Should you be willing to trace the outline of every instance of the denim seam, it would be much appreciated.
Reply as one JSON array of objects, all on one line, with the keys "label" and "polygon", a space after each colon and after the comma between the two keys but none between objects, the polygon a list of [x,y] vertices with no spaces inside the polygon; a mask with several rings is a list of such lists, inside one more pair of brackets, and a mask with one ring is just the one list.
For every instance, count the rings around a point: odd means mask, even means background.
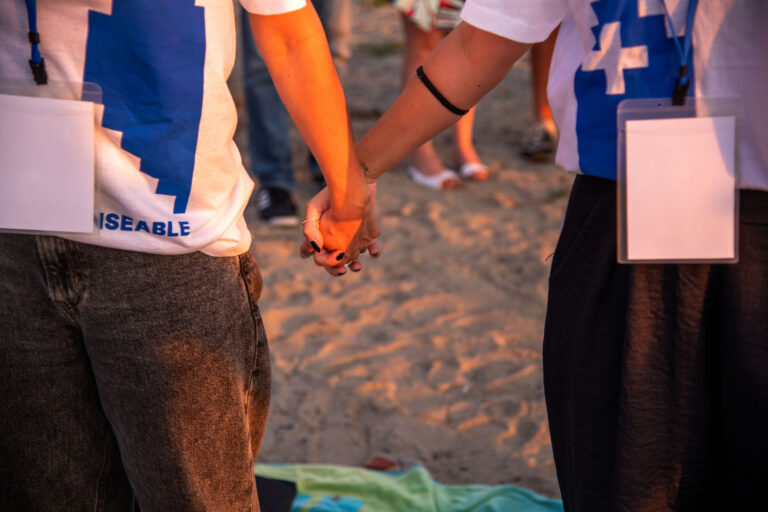
[{"label": "denim seam", "polygon": [[105,504],[107,500],[101,498],[106,496],[108,481],[108,461],[113,450],[112,442],[112,438],[109,434],[109,426],[108,422],[104,432],[106,436],[104,448],[104,454],[100,471],[98,476],[96,494],[94,506],[94,512],[103,512]]},{"label": "denim seam", "polygon": [[[251,359],[251,364],[248,375],[248,383],[246,387],[245,405],[244,409],[245,417],[247,418],[250,405],[250,400],[254,379],[254,373],[258,364],[258,358],[260,357],[259,348],[259,341],[261,330],[259,327],[259,319],[256,314],[258,307],[253,298],[253,291],[249,285],[248,279],[244,270],[245,258],[248,253],[245,253],[238,256],[238,262],[240,274],[244,285],[249,303],[254,330],[255,339],[253,345],[253,353]],[[254,478],[251,483],[252,487],[252,493],[256,492],[255,483]],[[256,457],[254,453],[249,453],[251,461]],[[248,444],[250,450],[251,443]]]},{"label": "denim seam", "polygon": [[82,256],[79,246],[73,243],[72,248],[73,275],[75,296],[73,299],[73,306],[76,308],[82,301],[85,291],[86,285],[82,270],[83,269]]},{"label": "denim seam", "polygon": [[238,256],[238,261],[240,273],[246,292],[249,303],[254,329],[255,340],[248,377],[248,383],[246,387],[245,410],[247,416],[249,406],[249,402],[253,384],[253,375],[257,365],[259,354],[259,340],[260,332],[257,315],[255,314],[258,310],[253,298],[253,291],[249,285],[247,277],[244,271],[244,258],[246,253]]}]

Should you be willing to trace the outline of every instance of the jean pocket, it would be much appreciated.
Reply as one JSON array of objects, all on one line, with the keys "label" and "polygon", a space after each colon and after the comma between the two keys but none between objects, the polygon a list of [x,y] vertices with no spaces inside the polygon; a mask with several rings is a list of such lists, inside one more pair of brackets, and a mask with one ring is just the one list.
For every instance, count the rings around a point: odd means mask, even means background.
[{"label": "jean pocket", "polygon": [[248,295],[252,310],[256,310],[258,301],[261,295],[263,284],[261,273],[253,256],[249,251],[238,256],[238,260],[240,268],[240,272],[247,290]]}]

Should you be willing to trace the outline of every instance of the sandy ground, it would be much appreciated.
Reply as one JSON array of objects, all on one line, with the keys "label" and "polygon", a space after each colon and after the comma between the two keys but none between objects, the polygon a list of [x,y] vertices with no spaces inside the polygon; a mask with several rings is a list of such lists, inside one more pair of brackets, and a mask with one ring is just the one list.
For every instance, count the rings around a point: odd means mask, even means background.
[{"label": "sandy ground", "polygon": [[[478,151],[493,171],[490,181],[470,184],[457,191],[438,192],[416,187],[399,166],[380,179],[378,209],[384,251],[377,262],[366,257],[364,272],[333,278],[296,256],[301,230],[271,229],[259,222],[253,203],[245,213],[255,239],[252,249],[263,271],[265,286],[261,307],[271,343],[274,387],[269,424],[260,455],[260,462],[316,462],[361,465],[374,453],[387,454],[405,466],[420,461],[441,483],[514,483],[554,497],[558,495],[542,387],[541,348],[549,268],[572,179],[553,164],[531,164],[517,157],[520,139],[532,120],[529,65],[525,58],[478,107],[475,137]],[[358,137],[375,121],[372,113],[385,110],[398,93],[402,37],[399,17],[392,7],[355,3],[354,52],[344,84]],[[314,192],[306,171],[306,150],[294,133],[299,202],[304,203]],[[437,139],[441,153],[448,155],[448,137]],[[232,85],[244,116],[238,80],[236,76]],[[243,129],[237,136],[247,160]]]}]

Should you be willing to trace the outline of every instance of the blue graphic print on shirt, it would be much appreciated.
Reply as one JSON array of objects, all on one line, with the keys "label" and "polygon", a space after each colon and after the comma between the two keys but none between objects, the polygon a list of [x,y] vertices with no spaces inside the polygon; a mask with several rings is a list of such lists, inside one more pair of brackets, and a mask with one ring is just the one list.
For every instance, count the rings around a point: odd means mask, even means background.
[{"label": "blue graphic print on shirt", "polygon": [[122,148],[141,159],[141,171],[159,180],[156,193],[175,197],[173,213],[185,213],[189,200],[202,107],[205,52],[205,31],[204,8],[194,6],[194,0],[115,0],[111,15],[90,11],[84,82],[96,82],[102,87],[105,110],[103,122],[104,127],[123,132]]},{"label": "blue graphic print on shirt", "polygon": [[[616,180],[617,162],[617,106],[623,100],[629,98],[671,98],[680,65],[680,58],[673,39],[667,31],[666,18],[658,7],[650,13],[646,6],[641,14],[638,3],[648,4],[653,0],[599,0],[591,3],[599,24],[591,28],[597,40],[593,50],[575,74],[575,93],[577,101],[577,118],[576,125],[580,169],[583,173]],[[688,61],[688,76],[692,78],[688,95],[694,92],[692,57],[692,51]]]}]

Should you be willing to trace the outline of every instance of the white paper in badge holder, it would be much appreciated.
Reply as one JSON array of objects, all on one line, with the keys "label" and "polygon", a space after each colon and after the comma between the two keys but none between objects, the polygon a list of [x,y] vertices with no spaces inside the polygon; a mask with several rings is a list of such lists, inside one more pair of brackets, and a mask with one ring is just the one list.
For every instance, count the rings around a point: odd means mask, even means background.
[{"label": "white paper in badge holder", "polygon": [[628,260],[723,260],[735,258],[736,217],[735,132],[735,118],[731,116],[628,120],[626,126],[626,255]]},{"label": "white paper in badge holder", "polygon": [[93,232],[94,192],[94,104],[90,102],[0,94],[0,197],[0,229],[84,233]]}]

